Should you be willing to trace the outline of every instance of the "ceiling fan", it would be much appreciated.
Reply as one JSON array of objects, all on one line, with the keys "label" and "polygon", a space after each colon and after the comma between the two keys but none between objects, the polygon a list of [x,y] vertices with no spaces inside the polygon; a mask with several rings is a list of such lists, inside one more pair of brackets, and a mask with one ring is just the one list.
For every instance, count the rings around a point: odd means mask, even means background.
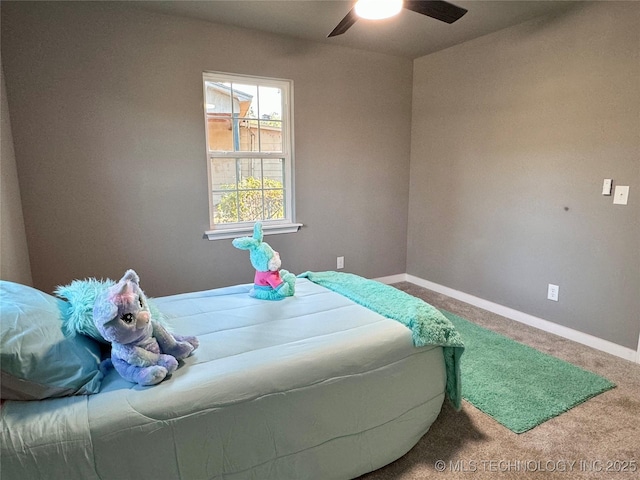
[{"label": "ceiling fan", "polygon": [[397,0],[369,0],[369,3],[375,4],[380,7],[389,7],[394,3],[395,9],[392,8],[391,13],[384,16],[375,15],[367,16],[361,10],[363,0],[359,0],[356,4],[347,14],[328,36],[327,38],[343,34],[361,17],[371,19],[386,18],[394,15],[404,8],[433,18],[450,24],[461,18],[467,11],[467,10],[445,1]]}]

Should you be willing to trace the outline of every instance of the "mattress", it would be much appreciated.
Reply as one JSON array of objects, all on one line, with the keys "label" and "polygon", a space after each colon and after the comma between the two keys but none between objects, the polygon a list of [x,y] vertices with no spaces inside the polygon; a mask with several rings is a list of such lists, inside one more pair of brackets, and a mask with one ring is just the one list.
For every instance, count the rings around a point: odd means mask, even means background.
[{"label": "mattress", "polygon": [[113,369],[108,373],[98,394],[27,402],[5,401],[0,412],[2,420],[1,478],[128,479],[259,479],[352,478],[394,461],[413,447],[437,417],[445,396],[446,375],[442,346],[414,347],[410,329],[302,277],[296,284],[296,296],[272,303],[248,297],[251,284],[156,298],[156,306],[167,315],[169,328],[179,334],[199,336],[200,346],[169,379],[154,387],[143,387],[124,381]]}]

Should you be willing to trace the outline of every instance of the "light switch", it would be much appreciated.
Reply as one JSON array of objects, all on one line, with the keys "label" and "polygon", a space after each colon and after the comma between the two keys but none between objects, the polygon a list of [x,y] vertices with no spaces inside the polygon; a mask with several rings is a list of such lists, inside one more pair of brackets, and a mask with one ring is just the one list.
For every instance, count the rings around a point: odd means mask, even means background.
[{"label": "light switch", "polygon": [[602,193],[602,195],[610,196],[612,192],[612,179],[604,179]]},{"label": "light switch", "polygon": [[629,186],[619,186],[619,185],[615,187],[614,199],[613,204],[627,205],[629,192]]}]

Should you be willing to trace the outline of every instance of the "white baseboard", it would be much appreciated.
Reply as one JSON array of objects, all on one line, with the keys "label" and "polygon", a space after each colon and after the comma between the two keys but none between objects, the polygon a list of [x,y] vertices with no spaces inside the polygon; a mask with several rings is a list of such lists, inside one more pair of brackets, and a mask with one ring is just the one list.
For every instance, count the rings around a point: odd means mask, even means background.
[{"label": "white baseboard", "polygon": [[640,364],[640,339],[639,337],[638,350],[634,350],[594,336],[516,310],[439,284],[408,274],[400,274],[376,279],[383,283],[394,283],[406,281],[428,289],[448,296],[499,315],[582,344],[613,355]]},{"label": "white baseboard", "polygon": [[405,273],[401,273],[403,274],[398,274],[389,276],[374,278],[375,279],[372,279],[385,284],[400,283],[399,282],[407,281],[407,274]]}]

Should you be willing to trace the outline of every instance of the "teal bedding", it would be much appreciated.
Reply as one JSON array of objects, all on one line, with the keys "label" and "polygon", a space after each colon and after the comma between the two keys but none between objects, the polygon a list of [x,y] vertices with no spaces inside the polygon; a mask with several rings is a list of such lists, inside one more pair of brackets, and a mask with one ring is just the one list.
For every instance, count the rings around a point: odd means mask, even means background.
[{"label": "teal bedding", "polygon": [[5,401],[1,408],[1,479],[48,478],[59,479],[263,479],[350,479],[394,461],[413,447],[437,417],[445,397],[446,373],[442,346],[414,347],[411,333],[403,324],[389,319],[303,277],[297,280],[296,296],[272,303],[248,297],[251,284],[154,299],[158,308],[168,315],[167,324],[180,334],[199,336],[201,346],[169,379],[154,387],[141,387],[125,381],[113,370],[108,373],[98,394],[33,401]]},{"label": "teal bedding", "polygon": [[323,272],[306,272],[299,275],[340,294],[388,318],[398,321],[411,330],[414,346],[438,345],[443,347],[447,377],[446,393],[454,407],[459,411],[461,403],[460,359],[464,351],[464,345],[461,337],[450,320],[434,307],[421,300],[391,286],[352,274],[342,272],[327,271]]}]

